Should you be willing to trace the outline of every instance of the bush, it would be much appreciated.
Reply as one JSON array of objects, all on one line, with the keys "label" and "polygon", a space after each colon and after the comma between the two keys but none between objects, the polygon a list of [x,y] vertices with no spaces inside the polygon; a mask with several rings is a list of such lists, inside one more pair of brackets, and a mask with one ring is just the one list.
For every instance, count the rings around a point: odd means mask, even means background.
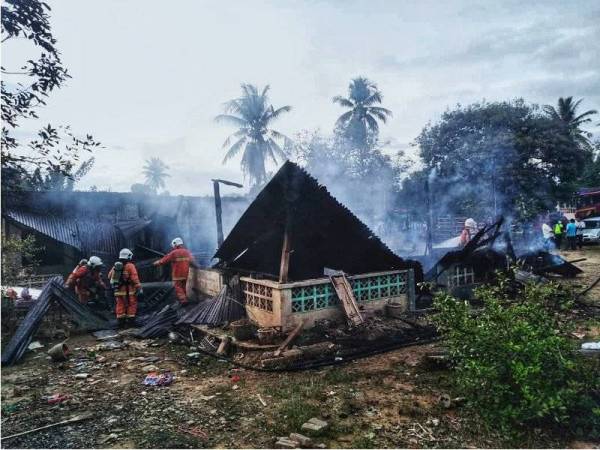
[{"label": "bush", "polygon": [[479,414],[491,424],[502,427],[506,431],[525,425],[539,425],[545,423],[572,424],[578,418],[587,418],[586,428],[599,429],[600,412],[591,395],[598,386],[596,367],[576,354],[573,343],[565,336],[569,329],[561,322],[557,311],[570,305],[568,293],[555,284],[538,285],[530,284],[516,293],[507,278],[500,277],[496,285],[481,287],[475,294],[483,303],[481,310],[472,310],[468,303],[460,301],[446,294],[437,295],[434,304],[438,311],[433,319],[446,341],[454,364],[456,384]]}]

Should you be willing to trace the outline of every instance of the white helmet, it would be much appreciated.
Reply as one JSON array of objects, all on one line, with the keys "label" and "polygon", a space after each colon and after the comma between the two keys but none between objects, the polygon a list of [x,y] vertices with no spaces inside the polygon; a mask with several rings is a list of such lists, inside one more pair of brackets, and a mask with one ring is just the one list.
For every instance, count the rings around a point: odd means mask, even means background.
[{"label": "white helmet", "polygon": [[99,267],[103,265],[102,259],[96,256],[91,256],[87,264],[92,268]]},{"label": "white helmet", "polygon": [[465,226],[466,228],[470,228],[474,229],[477,228],[477,224],[474,219],[470,218],[468,218],[465,222]]},{"label": "white helmet", "polygon": [[131,260],[133,256],[133,254],[130,249],[124,248],[120,251],[119,255],[119,259]]},{"label": "white helmet", "polygon": [[173,239],[171,244],[173,248],[183,245],[183,241],[182,238],[178,237],[174,238],[176,239]]}]

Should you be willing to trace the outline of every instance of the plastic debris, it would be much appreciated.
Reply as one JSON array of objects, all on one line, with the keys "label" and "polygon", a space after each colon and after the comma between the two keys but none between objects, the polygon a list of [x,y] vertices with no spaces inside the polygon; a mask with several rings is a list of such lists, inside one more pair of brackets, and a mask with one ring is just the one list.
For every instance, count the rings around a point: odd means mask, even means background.
[{"label": "plastic debris", "polygon": [[170,385],[174,381],[174,377],[170,372],[166,372],[161,374],[154,372],[149,374],[144,378],[143,384],[147,386],[166,386]]},{"label": "plastic debris", "polygon": [[48,404],[56,404],[68,399],[70,397],[67,395],[57,393],[47,397],[44,397]]},{"label": "plastic debris", "polygon": [[35,341],[28,345],[28,350],[34,350],[45,347],[45,346],[38,341]]}]

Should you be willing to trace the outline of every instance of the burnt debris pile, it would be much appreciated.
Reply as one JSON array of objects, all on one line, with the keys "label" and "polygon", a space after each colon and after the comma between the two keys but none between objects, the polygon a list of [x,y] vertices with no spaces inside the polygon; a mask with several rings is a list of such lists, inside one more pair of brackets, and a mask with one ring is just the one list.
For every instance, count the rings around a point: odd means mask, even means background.
[{"label": "burnt debris pile", "polygon": [[48,311],[52,302],[56,301],[66,310],[72,319],[81,329],[90,331],[104,329],[109,326],[108,320],[77,300],[71,291],[64,287],[61,277],[56,277],[48,281],[37,300],[31,307],[10,341],[2,353],[2,365],[10,365],[16,363],[23,355],[40,325],[42,320]]},{"label": "burnt debris pile", "polygon": [[215,327],[233,322],[246,317],[244,304],[234,297],[231,293],[229,288],[226,284],[215,298],[203,301],[183,315],[183,317],[176,324],[199,325],[207,325]]}]

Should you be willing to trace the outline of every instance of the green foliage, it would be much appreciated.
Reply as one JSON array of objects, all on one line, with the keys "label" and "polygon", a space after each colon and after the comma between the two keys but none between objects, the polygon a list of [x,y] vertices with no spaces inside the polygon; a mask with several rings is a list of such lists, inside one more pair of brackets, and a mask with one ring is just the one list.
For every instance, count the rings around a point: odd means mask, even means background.
[{"label": "green foliage", "polygon": [[380,105],[382,101],[382,94],[375,83],[364,77],[353,78],[348,87],[348,97],[335,96],[332,101],[349,110],[341,115],[336,122],[336,132],[345,141],[347,146],[362,149],[371,148],[378,138],[379,130],[378,120],[385,123],[392,114],[390,110],[376,105]]},{"label": "green foliage", "polygon": [[[225,103],[225,114],[218,115],[215,119],[217,122],[231,124],[239,129],[225,140],[223,148],[227,150],[223,163],[234,157],[243,149],[241,163],[242,171],[250,180],[251,187],[264,183],[267,179],[265,164],[270,157],[276,164],[279,160],[284,161],[287,157],[286,147],[290,145],[291,140],[281,133],[271,128],[273,122],[285,113],[291,111],[291,106],[284,106],[276,109],[271,105],[267,94],[269,90],[268,84],[260,93],[256,86],[248,84],[242,84],[242,96]],[[283,148],[279,145],[283,143]]]},{"label": "green foliage", "polygon": [[89,152],[101,145],[90,135],[81,138],[72,133],[69,126],[55,127],[49,124],[41,128],[34,139],[19,139],[17,131],[24,121],[38,118],[38,111],[45,105],[52,91],[61,87],[70,76],[62,63],[50,25],[49,6],[44,2],[37,0],[7,0],[2,3],[1,25],[3,50],[8,51],[14,41],[28,42],[31,46],[26,54],[34,55],[31,59],[21,62],[18,67],[2,67],[1,95],[2,105],[2,131],[0,143],[1,155],[2,191],[13,190],[54,188],[58,184],[60,188],[72,188],[73,170],[81,152]]},{"label": "green foliage", "polygon": [[38,247],[35,240],[34,236],[30,235],[23,239],[7,237],[3,233],[1,244],[2,250],[1,265],[2,285],[11,285],[15,283],[20,275],[24,275],[32,273],[39,264],[37,258],[44,247]]},{"label": "green foliage", "polygon": [[600,415],[593,411],[593,391],[599,388],[598,380],[593,378],[597,370],[575,353],[573,343],[565,336],[569,329],[561,322],[558,310],[569,308],[571,300],[568,292],[554,284],[525,286],[522,291],[514,293],[507,278],[500,277],[497,285],[481,287],[476,294],[483,302],[482,310],[473,311],[468,303],[460,301],[446,294],[438,295],[435,300],[436,314],[434,321],[447,342],[453,360],[457,387],[469,400],[478,413],[492,425],[502,427],[505,431],[518,430],[525,425],[558,424],[572,424],[583,418],[588,421],[584,425],[600,433]]},{"label": "green foliage", "polygon": [[416,140],[425,165],[424,170],[415,174],[405,183],[407,200],[416,191],[423,188],[424,179],[430,175],[432,196],[436,199],[436,209],[449,213],[486,217],[500,212],[511,213],[518,218],[528,219],[540,212],[549,209],[559,200],[568,200],[574,191],[582,171],[591,156],[590,147],[583,144],[585,137],[578,129],[577,120],[567,127],[563,120],[539,109],[536,105],[528,105],[521,99],[510,102],[478,103],[464,107],[460,106],[445,112],[438,124],[426,126]]}]

